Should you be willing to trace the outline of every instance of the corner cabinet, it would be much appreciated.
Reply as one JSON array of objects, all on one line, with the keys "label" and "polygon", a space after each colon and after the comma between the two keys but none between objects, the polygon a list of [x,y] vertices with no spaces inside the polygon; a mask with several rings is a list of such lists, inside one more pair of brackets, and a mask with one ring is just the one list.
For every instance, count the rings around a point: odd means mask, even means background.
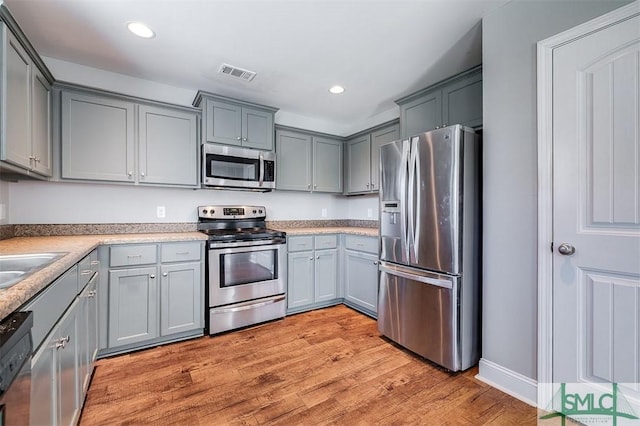
[{"label": "corner cabinet", "polygon": [[400,108],[400,121],[401,137],[404,138],[448,125],[459,124],[470,127],[482,127],[482,68],[478,66],[396,101]]},{"label": "corner cabinet", "polygon": [[0,160],[6,168],[13,172],[43,178],[52,176],[51,85],[53,78],[46,69],[29,43],[16,26],[13,26],[20,36],[13,33],[7,24],[14,22],[3,7],[0,11],[0,53],[2,58],[0,62],[1,85],[0,128]]},{"label": "corner cabinet", "polygon": [[157,344],[203,335],[204,305],[203,242],[173,242],[165,243],[117,245],[101,248],[101,259],[108,264],[108,280],[102,284],[107,298],[100,306],[100,317],[104,324],[99,334],[102,338],[100,355],[110,355]]},{"label": "corner cabinet", "polygon": [[378,273],[378,238],[350,235],[345,235],[344,266],[344,298],[345,304],[349,306],[373,317],[377,317],[378,283],[379,278]]},{"label": "corner cabinet", "polygon": [[293,236],[288,238],[288,268],[287,313],[294,313],[331,305],[339,303],[338,294],[338,235],[306,235],[304,236]]},{"label": "corner cabinet", "polygon": [[83,91],[63,86],[61,93],[61,151],[62,161],[61,178],[99,181],[122,182],[157,185],[198,187],[198,137],[197,128],[198,114],[195,110],[158,104],[144,103],[130,99],[87,90]]},{"label": "corner cabinet", "polygon": [[397,122],[391,122],[370,130],[365,133],[354,136],[347,140],[345,144],[346,159],[345,164],[345,194],[348,195],[375,192],[379,191],[379,150],[381,145],[399,139],[399,126]]},{"label": "corner cabinet", "polygon": [[281,190],[292,190],[312,192],[343,193],[343,188],[342,170],[343,166],[343,143],[340,139],[328,136],[301,131],[296,129],[278,128],[276,132],[276,189]]},{"label": "corner cabinet", "polygon": [[246,148],[273,151],[274,123],[274,115],[277,109],[272,107],[253,104],[200,91],[196,96],[193,105],[202,108],[203,112],[202,135],[202,142],[241,146]]}]

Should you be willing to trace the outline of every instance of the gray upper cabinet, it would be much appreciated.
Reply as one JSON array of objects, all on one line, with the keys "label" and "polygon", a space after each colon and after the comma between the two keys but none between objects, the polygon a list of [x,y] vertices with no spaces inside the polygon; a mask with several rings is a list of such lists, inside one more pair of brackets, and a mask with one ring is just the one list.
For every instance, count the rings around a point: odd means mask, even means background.
[{"label": "gray upper cabinet", "polygon": [[352,194],[360,194],[378,191],[379,169],[379,147],[383,144],[399,139],[399,127],[397,123],[389,123],[373,129],[366,133],[357,135],[346,142],[346,152],[345,179],[346,183],[345,192],[347,195]]},{"label": "gray upper cabinet", "polygon": [[51,89],[50,83],[52,78],[46,69],[41,67],[34,58],[36,54],[25,47],[29,45],[14,34],[4,22],[0,22],[0,47],[3,59],[0,64],[2,86],[0,90],[1,97],[0,142],[0,160],[14,171],[24,174],[48,177],[52,176]]},{"label": "gray upper cabinet", "polygon": [[198,147],[196,115],[189,112],[154,106],[140,105],[138,110],[139,118],[139,181],[146,183],[196,186],[198,182],[198,168],[197,159]]},{"label": "gray upper cabinet", "polygon": [[401,137],[407,137],[447,125],[460,124],[471,127],[477,127],[482,126],[482,68],[478,66],[406,97],[395,101],[400,107],[400,121]]},{"label": "gray upper cabinet", "polygon": [[61,177],[67,179],[98,180],[120,182],[134,182],[135,177],[134,102],[70,91],[63,91],[61,100],[62,138],[61,150],[62,156],[62,164]]},{"label": "gray upper cabinet", "polygon": [[276,152],[277,156],[276,167],[276,188],[280,190],[291,190],[336,193],[342,193],[343,189],[342,169],[343,165],[343,144],[341,140],[302,131],[277,128],[276,133]]},{"label": "gray upper cabinet", "polygon": [[149,104],[137,102],[128,98],[107,95],[91,91],[70,90],[63,87],[61,98],[61,153],[62,159],[61,178],[66,179],[75,179],[175,186],[197,187],[198,181],[198,151],[197,112],[193,110],[159,104]]},{"label": "gray upper cabinet", "polygon": [[277,109],[271,107],[253,104],[199,91],[193,103],[195,107],[203,107],[203,117],[202,128],[203,142],[242,146],[248,148],[272,151],[274,146],[274,115]]}]

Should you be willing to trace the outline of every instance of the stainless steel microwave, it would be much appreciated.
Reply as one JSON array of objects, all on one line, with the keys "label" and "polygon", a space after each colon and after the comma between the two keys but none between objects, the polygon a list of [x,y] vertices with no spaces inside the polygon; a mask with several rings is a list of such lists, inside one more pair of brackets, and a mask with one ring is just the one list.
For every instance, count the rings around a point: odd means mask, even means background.
[{"label": "stainless steel microwave", "polygon": [[203,144],[202,155],[202,185],[209,188],[238,189],[261,191],[270,191],[275,188],[275,153],[214,144]]}]

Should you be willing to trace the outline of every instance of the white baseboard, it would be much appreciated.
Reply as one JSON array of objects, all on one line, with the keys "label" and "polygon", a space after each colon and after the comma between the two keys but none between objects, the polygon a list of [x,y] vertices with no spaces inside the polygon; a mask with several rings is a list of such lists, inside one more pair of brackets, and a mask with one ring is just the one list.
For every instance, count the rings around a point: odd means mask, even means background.
[{"label": "white baseboard", "polygon": [[491,361],[482,358],[479,363],[479,373],[475,377],[479,380],[488,384],[532,406],[537,407],[537,381],[529,378],[519,373],[510,370]]}]

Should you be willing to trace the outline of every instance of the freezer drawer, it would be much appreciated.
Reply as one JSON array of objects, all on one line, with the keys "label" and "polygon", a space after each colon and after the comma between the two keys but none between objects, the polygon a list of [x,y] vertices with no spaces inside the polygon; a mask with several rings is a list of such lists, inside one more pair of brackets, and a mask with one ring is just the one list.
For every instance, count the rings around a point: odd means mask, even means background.
[{"label": "freezer drawer", "polygon": [[457,371],[471,366],[462,364],[458,303],[460,290],[460,277],[442,275],[382,262],[380,262],[380,285],[378,305],[378,329],[385,336],[412,351],[452,371]]}]

